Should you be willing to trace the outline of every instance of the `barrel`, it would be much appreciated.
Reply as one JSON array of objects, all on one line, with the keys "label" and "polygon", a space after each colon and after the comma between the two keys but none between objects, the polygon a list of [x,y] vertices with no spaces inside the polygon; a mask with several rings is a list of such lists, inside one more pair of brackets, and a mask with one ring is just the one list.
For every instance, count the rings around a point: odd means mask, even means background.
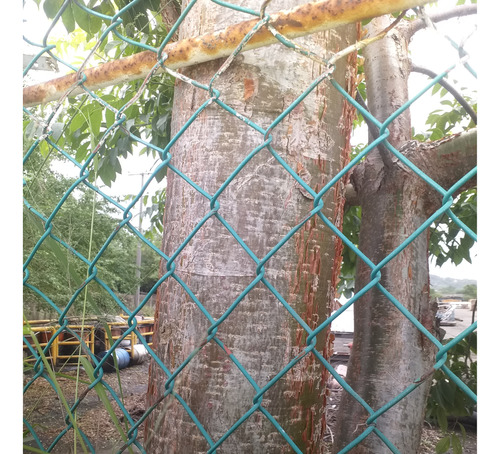
[{"label": "barrel", "polygon": [[[129,353],[125,350],[120,348],[116,348],[115,352],[118,365],[118,369],[122,369],[128,366],[130,362],[130,357]],[[115,367],[112,353],[103,364],[103,370],[106,372],[113,372],[115,369]],[[100,352],[95,356],[100,360],[107,354],[109,350]]]},{"label": "barrel", "polygon": [[137,344],[133,346],[133,352],[132,349],[130,355],[131,357],[130,364],[135,365],[143,363],[149,355],[149,353],[146,348],[143,344]]}]

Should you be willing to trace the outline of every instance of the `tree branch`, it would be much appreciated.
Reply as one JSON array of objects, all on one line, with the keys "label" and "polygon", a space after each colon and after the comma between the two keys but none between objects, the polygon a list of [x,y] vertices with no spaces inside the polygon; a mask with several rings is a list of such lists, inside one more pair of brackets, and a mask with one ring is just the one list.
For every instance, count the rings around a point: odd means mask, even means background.
[{"label": "tree branch", "polygon": [[[431,21],[435,23],[451,19],[451,18],[462,17],[474,14],[477,14],[477,7],[476,3],[471,5],[463,5],[455,7],[449,10],[432,14],[428,14]],[[419,18],[411,22],[404,32],[408,40],[417,32],[425,28],[426,24],[423,19]]]},{"label": "tree branch", "polygon": [[[427,143],[418,143],[418,145],[410,149],[405,154],[413,163],[437,183],[441,186],[446,189],[450,188],[477,165],[477,129],[475,128],[438,141]],[[460,189],[468,189],[477,185],[476,178],[472,178]]]},{"label": "tree branch", "polygon": [[[443,79],[441,79],[438,83],[452,94],[470,116],[477,126],[477,115],[473,109],[461,95],[453,86]],[[432,71],[426,68],[418,66],[412,63],[411,71],[416,72],[427,75],[432,78],[436,78],[438,75]]]}]

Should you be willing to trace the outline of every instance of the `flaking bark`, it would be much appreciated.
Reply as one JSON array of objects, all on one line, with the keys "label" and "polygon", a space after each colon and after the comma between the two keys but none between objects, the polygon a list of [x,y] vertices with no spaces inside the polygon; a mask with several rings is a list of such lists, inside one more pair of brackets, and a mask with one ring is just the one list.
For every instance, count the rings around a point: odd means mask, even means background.
[{"label": "flaking bark", "polygon": [[[261,388],[305,348],[307,335],[278,300],[263,284],[259,283],[217,329],[217,337],[225,344],[225,350],[210,341],[177,378],[175,390],[188,404],[214,442],[220,439],[242,415],[252,407],[256,392],[227,355],[231,351]],[[265,148],[250,161],[218,198],[220,215],[225,219],[260,260],[313,208],[313,202]],[[340,171],[341,156],[348,147],[344,127],[353,117],[352,109],[329,83],[322,83],[271,132],[273,149],[317,192]],[[221,100],[265,129],[325,68],[279,46],[241,54],[213,86],[221,92]],[[265,277],[311,328],[317,327],[331,312],[333,270],[340,266],[334,262],[334,234],[315,216],[307,222],[265,265]],[[256,276],[256,264],[216,218],[211,217],[175,260],[175,272],[188,286],[214,319],[218,320]],[[264,140],[262,135],[213,103],[191,124],[172,149],[172,164],[208,193],[213,194],[247,155]],[[324,423],[325,387],[328,374],[311,355],[301,361],[267,392],[262,403],[304,453],[320,453]],[[206,339],[210,323],[193,301],[172,277],[160,289],[157,305],[155,351],[172,372]],[[157,407],[146,424],[147,453],[206,453],[210,446],[180,404],[169,398]],[[171,257],[195,225],[210,211],[209,202],[172,171],[168,173],[163,250]],[[290,452],[290,446],[261,412],[256,412],[216,450],[223,453]],[[218,27],[235,13],[199,1],[180,30],[180,39]],[[173,114],[173,136],[207,98],[207,92],[178,81],[176,87]],[[343,48],[356,40],[356,26],[349,26],[335,31],[325,31],[301,41],[304,46],[325,52]],[[340,227],[342,218],[338,203],[343,197],[343,187],[325,194],[323,213]],[[153,363],[149,383],[149,405],[162,395],[167,376]],[[186,70],[183,74],[207,84],[223,62],[215,61]],[[338,81],[352,93],[354,86],[355,68],[338,62],[335,73]],[[316,349],[327,356],[331,354],[327,332],[322,332],[317,338]],[[292,1],[272,2],[275,9],[293,6]],[[247,6],[258,9],[261,2],[255,1]]]}]

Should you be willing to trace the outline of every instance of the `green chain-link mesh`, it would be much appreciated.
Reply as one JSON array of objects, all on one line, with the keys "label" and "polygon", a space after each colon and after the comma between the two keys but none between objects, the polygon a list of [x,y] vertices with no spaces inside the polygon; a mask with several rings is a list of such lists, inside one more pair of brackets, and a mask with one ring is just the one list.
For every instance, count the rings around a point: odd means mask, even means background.
[{"label": "green chain-link mesh", "polygon": [[[105,388],[119,407],[128,423],[125,443],[122,450],[134,444],[141,452],[147,452],[138,440],[138,432],[153,408],[148,408],[140,419],[134,420],[113,388],[106,381],[102,368],[123,339],[133,332],[168,377],[165,384],[166,394],[171,393],[184,407],[210,445],[209,452],[213,452],[255,411],[260,411],[273,423],[295,452],[301,452],[274,418],[260,404],[263,395],[307,354],[314,355],[334,377],[369,413],[366,430],[341,451],[346,453],[372,432],[378,435],[393,452],[398,452],[388,439],[371,423],[402,399],[406,398],[420,383],[416,382],[379,409],[373,409],[362,400],[315,347],[315,338],[322,330],[328,330],[332,322],[371,288],[376,287],[437,347],[434,370],[440,369],[475,402],[476,396],[445,364],[448,350],[475,330],[478,322],[473,324],[452,341],[444,345],[437,339],[396,299],[380,283],[380,270],[445,212],[463,231],[475,241],[477,236],[450,209],[453,201],[452,194],[476,173],[475,169],[465,176],[447,191],[442,188],[387,142],[388,126],[420,96],[434,87],[449,71],[442,73],[425,87],[411,100],[400,108],[383,123],[379,122],[329,77],[335,69],[332,61],[322,60],[328,68],[323,76],[313,81],[304,93],[276,118],[267,131],[222,102],[212,83],[231,62],[254,33],[261,27],[269,27],[282,44],[312,58],[320,58],[305,49],[296,49],[294,43],[282,36],[268,24],[269,16],[263,14],[263,18],[213,77],[209,86],[190,80],[175,72],[168,71],[175,77],[209,93],[210,97],[181,129],[165,148],[160,148],[136,135],[128,125],[124,111],[138,99],[140,93],[119,108],[94,92],[86,88],[84,75],[79,83],[90,100],[95,100],[114,116],[115,121],[100,137],[93,151],[83,164],[74,159],[74,151],[67,150],[54,139],[53,121],[63,100],[40,112],[24,108],[24,115],[42,127],[39,135],[29,147],[24,157],[25,163],[39,153],[44,141],[50,150],[74,165],[79,175],[50,213],[41,213],[25,199],[25,207],[44,224],[44,231],[24,263],[24,285],[43,299],[44,303],[58,314],[58,324],[42,347],[44,355],[50,358],[53,345],[60,335],[68,333],[80,342],[84,352],[94,363],[94,381],[87,386],[89,390],[99,385]],[[243,118],[247,125],[264,136],[295,108],[316,86],[329,82],[371,122],[379,129],[379,138],[366,147],[317,194],[275,153],[274,157],[314,199],[314,207],[303,221],[289,232],[263,259],[259,259],[238,236],[234,230],[218,213],[219,203],[216,198],[244,167],[251,157],[269,144],[268,138],[242,162],[214,195],[206,193],[171,163],[170,149],[177,139],[209,104],[215,103],[229,113]],[[262,282],[269,288],[308,334],[306,349],[261,389],[234,355],[228,355],[256,391],[252,407],[218,441],[213,441],[185,402],[174,390],[174,380],[200,349],[194,350],[178,369],[172,370],[159,359],[138,328],[136,316],[144,307],[161,284],[171,277],[179,282],[211,323],[206,340],[224,346],[216,336],[218,324],[222,323],[258,282]],[[322,212],[322,196],[379,144],[381,143],[431,187],[442,195],[442,207],[403,243],[380,263],[374,264],[343,235]],[[274,253],[300,229],[306,221],[317,214],[330,229],[370,267],[372,280],[366,287],[313,331],[264,278],[264,266]],[[212,215],[222,223],[251,258],[258,264],[255,279],[231,305],[220,319],[216,321],[175,273],[175,260],[190,240]],[[211,211],[204,217],[171,257],[167,256],[131,224],[131,212],[157,174],[164,171],[166,167],[174,172],[210,202]],[[125,128],[132,140],[158,151],[161,160],[135,198],[126,207],[91,182],[89,170],[102,147],[105,154],[106,140],[118,128]],[[100,278],[97,267],[110,244],[122,229],[127,229],[165,261],[166,266],[161,277],[134,310],[130,310],[118,295]],[[83,185],[98,194],[122,213],[122,219],[92,260],[85,257],[85,251],[77,251],[54,232],[53,220],[73,191]],[[121,312],[127,315],[127,327],[103,357],[96,357],[77,328],[71,325],[68,313],[77,299],[91,282],[97,284],[107,292]],[[53,301],[54,295],[45,294],[30,283],[30,264],[48,239],[55,241],[88,269],[88,276],[62,309]],[[190,3],[160,46],[155,48],[134,41],[118,32],[116,27],[122,23],[121,16],[141,0],[134,0],[112,17],[94,11],[76,2],[82,13],[96,17],[109,24],[100,39],[112,32],[115,39],[156,52],[160,58],[142,86],[146,86],[151,76],[163,63],[162,51],[188,13],[195,1]],[[41,451],[51,452],[67,432],[74,427],[76,412],[88,393],[84,393],[67,411],[66,426],[53,440],[50,446],[44,446],[37,435],[37,430],[24,418],[24,423]],[[57,392],[57,385],[47,369],[48,364],[25,335],[24,342],[34,360],[34,374],[24,387],[25,392],[38,380],[46,380]],[[41,56],[48,54],[76,73],[80,70],[54,54],[54,45],[32,43],[26,39],[29,44],[40,47],[40,51],[24,70],[26,76]],[[259,17],[260,13],[218,1],[217,4]],[[78,428],[78,432],[90,452],[94,452],[94,447],[82,429]],[[53,22],[59,20],[70,3],[65,1]],[[452,42],[462,61],[466,55],[464,48]],[[464,66],[475,76],[467,62]]]}]

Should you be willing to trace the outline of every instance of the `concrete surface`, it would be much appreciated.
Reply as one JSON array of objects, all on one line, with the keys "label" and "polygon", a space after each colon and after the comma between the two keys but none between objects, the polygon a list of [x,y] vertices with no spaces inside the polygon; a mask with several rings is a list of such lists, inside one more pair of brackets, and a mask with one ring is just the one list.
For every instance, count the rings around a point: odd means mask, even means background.
[{"label": "concrete surface", "polygon": [[[461,309],[455,308],[455,317],[456,325],[452,326],[441,326],[446,332],[445,339],[449,338],[453,338],[460,334],[467,328],[471,325],[472,317],[473,312],[468,309]],[[476,310],[474,317],[474,320],[477,321],[478,319]]]}]

